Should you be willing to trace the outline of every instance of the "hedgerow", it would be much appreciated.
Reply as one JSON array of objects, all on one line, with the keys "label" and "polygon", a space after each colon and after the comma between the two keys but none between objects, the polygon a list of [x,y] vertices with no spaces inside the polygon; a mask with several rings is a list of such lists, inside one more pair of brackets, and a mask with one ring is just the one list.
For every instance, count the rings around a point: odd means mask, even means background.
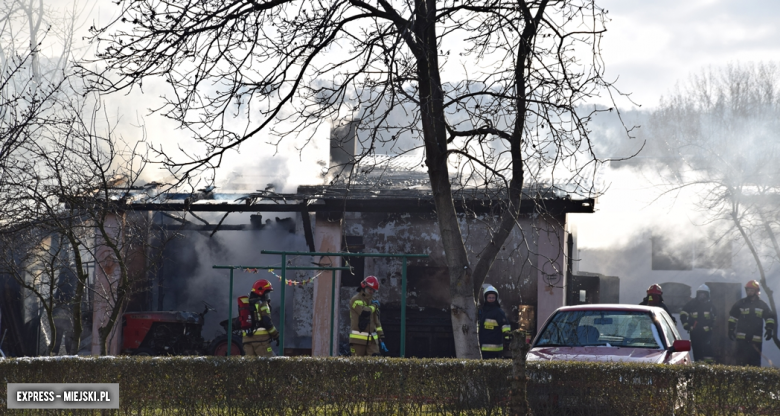
[{"label": "hedgerow", "polygon": [[[64,358],[13,358],[0,361],[0,380],[6,383],[120,383],[120,409],[113,414],[196,415],[396,415],[497,415],[508,414],[512,366],[509,360],[413,359],[381,358],[330,358],[170,357],[136,358],[132,357]],[[679,366],[615,363],[558,362],[554,363],[529,363],[527,397],[534,415],[656,415],[683,414],[710,415],[780,415],[780,372],[774,369],[715,366]],[[0,395],[1,407],[6,408],[6,394],[4,390]],[[80,412],[64,411],[46,411],[50,414],[71,414]]]}]

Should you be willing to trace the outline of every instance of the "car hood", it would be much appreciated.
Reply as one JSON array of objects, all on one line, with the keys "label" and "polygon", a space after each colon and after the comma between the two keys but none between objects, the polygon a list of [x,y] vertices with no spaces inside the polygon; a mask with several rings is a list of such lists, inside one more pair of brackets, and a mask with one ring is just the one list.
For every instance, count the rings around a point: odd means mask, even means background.
[{"label": "car hood", "polygon": [[527,357],[528,361],[578,361],[601,362],[622,362],[655,363],[659,364],[664,362],[667,356],[667,351],[656,349],[620,347],[594,346],[592,347],[536,347],[530,350]]}]

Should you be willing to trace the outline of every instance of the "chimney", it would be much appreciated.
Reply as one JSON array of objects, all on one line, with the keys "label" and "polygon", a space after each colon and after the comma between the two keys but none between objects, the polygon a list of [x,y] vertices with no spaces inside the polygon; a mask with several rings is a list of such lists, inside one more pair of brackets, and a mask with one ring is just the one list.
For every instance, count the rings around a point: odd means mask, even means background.
[{"label": "chimney", "polygon": [[333,127],[331,131],[330,152],[329,179],[342,178],[348,177],[352,171],[355,163],[355,157],[357,150],[357,126],[361,120],[353,120]]}]

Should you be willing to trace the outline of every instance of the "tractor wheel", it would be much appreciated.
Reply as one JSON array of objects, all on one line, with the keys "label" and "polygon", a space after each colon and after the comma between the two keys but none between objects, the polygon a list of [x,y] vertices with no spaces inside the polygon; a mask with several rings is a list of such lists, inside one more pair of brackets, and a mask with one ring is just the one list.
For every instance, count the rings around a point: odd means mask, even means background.
[{"label": "tractor wheel", "polygon": [[156,355],[153,350],[152,350],[148,348],[140,348],[136,350],[130,355],[144,357],[149,357],[154,356]]},{"label": "tractor wheel", "polygon": [[[208,351],[209,355],[218,356],[227,356],[227,335],[221,335],[214,339],[209,346]],[[232,336],[232,343],[231,356],[241,356],[245,355],[245,351],[244,351],[240,336]]]}]

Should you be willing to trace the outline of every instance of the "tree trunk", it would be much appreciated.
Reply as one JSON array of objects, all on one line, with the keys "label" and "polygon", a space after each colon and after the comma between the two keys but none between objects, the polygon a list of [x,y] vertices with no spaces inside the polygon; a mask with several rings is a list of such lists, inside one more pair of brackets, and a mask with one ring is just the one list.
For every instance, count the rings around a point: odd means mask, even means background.
[{"label": "tree trunk", "polygon": [[[100,338],[101,355],[106,355],[109,351],[108,345],[109,337],[113,331],[117,320],[119,316],[123,311],[126,298],[129,292],[129,279],[126,260],[119,246],[119,242],[124,238],[124,232],[126,224],[125,214],[108,213],[104,213],[98,221],[96,225],[103,240],[101,244],[105,244],[110,250],[114,260],[119,267],[119,278],[116,287],[116,294],[113,305],[108,305],[111,310],[108,320],[98,330]],[[106,229],[109,216],[113,218],[114,224],[117,229],[113,237],[116,241],[113,240]],[[108,286],[105,290],[108,296],[113,293],[114,288],[109,276],[107,276]],[[116,219],[120,216],[121,220]]]},{"label": "tree trunk", "polygon": [[521,42],[518,46],[518,56],[515,69],[515,86],[517,116],[509,142],[512,159],[512,177],[509,185],[507,201],[499,223],[499,228],[488,243],[473,270],[470,265],[454,205],[447,163],[448,149],[443,93],[439,69],[436,33],[436,0],[421,0],[416,7],[413,28],[415,39],[406,40],[416,57],[420,99],[421,119],[428,171],[450,278],[451,314],[456,353],[459,358],[481,358],[476,328],[477,316],[476,296],[499,251],[515,226],[520,210],[523,182],[523,159],[521,149],[527,103],[525,78],[532,41],[536,34],[540,19],[546,8],[547,0],[543,0],[535,17],[531,17],[528,11]]},{"label": "tree trunk", "polygon": [[73,355],[78,355],[81,343],[81,337],[83,332],[82,315],[82,310],[83,294],[85,290],[85,286],[79,278],[77,282],[74,296],[72,309],[73,333],[70,342],[69,348]]},{"label": "tree trunk", "polygon": [[47,353],[48,356],[54,356],[55,354],[54,350],[57,343],[57,339],[58,335],[57,334],[56,325],[53,318],[53,312],[50,311],[50,309],[46,309],[46,317],[49,324],[50,330],[51,331],[50,335],[50,339],[48,340]]},{"label": "tree trunk", "polygon": [[436,32],[436,0],[424,0],[418,4],[414,29],[419,46],[416,51],[422,127],[426,153],[426,161],[437,214],[437,218],[449,271],[451,303],[451,315],[456,354],[458,358],[481,358],[476,328],[477,314],[472,277],[472,273],[454,205],[447,163],[447,144],[443,102],[444,98],[439,71]]},{"label": "tree trunk", "polygon": [[81,343],[81,337],[83,332],[82,315],[82,308],[83,296],[88,280],[88,276],[84,271],[84,267],[83,260],[80,253],[78,242],[73,235],[67,234],[74,254],[74,266],[77,278],[77,282],[73,300],[72,311],[73,329],[73,333],[71,341],[70,349],[74,355],[78,355]]}]

